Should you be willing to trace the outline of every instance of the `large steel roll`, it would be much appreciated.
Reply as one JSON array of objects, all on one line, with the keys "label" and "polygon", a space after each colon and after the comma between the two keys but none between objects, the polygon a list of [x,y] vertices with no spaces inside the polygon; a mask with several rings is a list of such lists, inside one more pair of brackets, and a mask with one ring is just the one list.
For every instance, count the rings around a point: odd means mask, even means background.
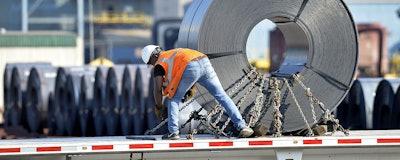
[{"label": "large steel roll", "polygon": [[25,97],[24,95],[27,88],[27,82],[31,67],[36,66],[51,66],[51,63],[37,62],[39,63],[7,63],[4,75],[4,82],[3,80],[4,86],[4,114],[3,112],[4,119],[4,127],[21,125],[27,128],[26,116],[23,110],[25,109]]},{"label": "large steel roll", "polygon": [[38,133],[43,133],[43,129],[48,127],[47,124],[47,116],[49,96],[54,90],[55,81],[57,69],[52,66],[35,66],[31,69],[28,81],[26,95],[26,116],[27,120],[28,128],[31,132]]},{"label": "large steel roll", "polygon": [[62,106],[65,106],[63,113],[64,111],[64,121],[66,133],[66,135],[70,136],[72,135],[76,136],[80,135],[82,131],[81,132],[82,127],[80,125],[80,116],[79,112],[80,107],[79,103],[80,103],[79,97],[80,99],[81,82],[81,78],[85,73],[89,72],[93,72],[93,67],[87,66],[75,66],[73,67],[68,67],[66,71],[67,71],[66,90],[64,105]]},{"label": "large steel roll", "polygon": [[13,67],[12,67],[8,64],[6,64],[6,65],[3,76],[3,102],[4,106],[3,110],[4,126],[9,126],[8,122],[11,122],[8,119],[8,114],[5,112],[10,108],[9,106],[11,102],[10,99],[11,97],[9,91],[10,93],[10,87],[11,75]]},{"label": "large steel roll", "polygon": [[142,135],[147,128],[146,124],[142,122],[146,122],[145,119],[145,100],[149,93],[149,88],[150,74],[150,70],[152,70],[145,65],[139,65],[138,64],[134,82],[133,97],[133,105],[134,103],[133,110],[131,111],[133,114],[133,134],[138,135]]},{"label": "large steel roll", "polygon": [[81,81],[80,80],[83,74],[84,70],[80,72],[71,73],[67,75],[66,86],[66,92],[65,107],[66,105],[65,112],[65,117],[64,121],[66,133],[67,136],[73,136],[71,135],[77,136],[81,133],[80,128],[81,130],[80,124],[78,120],[78,116],[79,102]]},{"label": "large steel roll", "polygon": [[54,106],[53,110],[49,110],[49,114],[54,114],[50,117],[55,117],[54,121],[55,125],[50,125],[56,128],[49,128],[49,132],[54,134],[58,136],[67,135],[73,135],[74,126],[76,122],[77,112],[77,107],[79,95],[80,78],[85,70],[85,67],[79,66],[70,66],[68,67],[58,67],[57,72],[54,89]]},{"label": "large steel roll", "polygon": [[55,119],[54,114],[52,114],[48,111],[52,111],[55,110],[54,96],[54,92],[50,92],[48,97],[48,101],[46,102],[48,107],[47,118],[47,126],[48,130],[47,134],[50,135],[55,135],[54,131],[56,130],[50,130],[50,128],[54,128],[56,127],[55,123]]},{"label": "large steel roll", "polygon": [[52,112],[54,112],[56,107],[55,106],[55,101],[54,92],[52,93],[50,93],[49,98],[48,108],[47,117],[47,124],[48,130],[47,134],[50,135],[56,135],[55,131],[56,127],[56,123],[55,118],[56,120],[54,113]]},{"label": "large steel roll", "polygon": [[106,135],[111,136],[119,134],[120,129],[119,128],[119,115],[120,97],[121,93],[122,79],[123,71],[125,67],[125,65],[116,65],[114,66],[109,68],[108,73],[107,71],[106,88],[106,107],[104,111],[103,110],[103,115],[106,119],[105,123],[106,129]]},{"label": "large steel roll", "polygon": [[133,123],[132,125],[133,119],[133,112],[134,108],[133,91],[135,87],[145,87],[143,86],[136,86],[134,85],[137,68],[137,65],[127,65],[124,70],[122,78],[121,96],[119,109],[120,115],[120,122],[121,134],[124,135],[129,135],[132,133]]},{"label": "large steel roll", "polygon": [[65,119],[64,112],[67,109],[64,109],[68,106],[65,106],[66,96],[66,92],[67,72],[65,68],[60,66],[57,70],[57,74],[55,82],[54,95],[54,107],[48,110],[50,116],[48,116],[55,119],[50,120],[55,124],[49,126],[49,134],[52,135],[62,136],[65,135],[65,130],[64,117]]},{"label": "large steel roll", "polygon": [[400,119],[399,115],[400,109],[398,107],[398,102],[396,102],[399,97],[397,94],[398,89],[400,85],[400,80],[399,78],[396,78],[392,79],[387,79],[387,81],[391,84],[394,94],[395,94],[393,98],[393,104],[391,112],[390,128],[392,129],[396,129],[400,128],[398,122],[400,122],[399,117]]},{"label": "large steel roll", "polygon": [[341,125],[345,128],[349,128],[350,124],[349,125],[350,119],[352,117],[347,116],[350,114],[349,111],[349,110],[352,106],[350,104],[350,92],[349,92],[338,106],[335,110],[335,115],[338,120],[339,120]]},{"label": "large steel roll", "polygon": [[93,86],[95,78],[94,77],[96,69],[96,67],[87,67],[80,80],[80,95],[79,100],[78,115],[80,130],[81,131],[80,135],[83,136],[93,136],[94,134],[93,113],[93,107],[92,103],[93,99]]},{"label": "large steel roll", "polygon": [[7,92],[10,98],[5,106],[4,110],[4,114],[5,126],[17,126],[22,125],[21,122],[21,117],[23,98],[22,100],[23,95],[21,87],[25,83],[21,83],[21,77],[18,70],[20,70],[16,67],[13,67],[11,74],[11,81],[8,88],[9,92]]},{"label": "large steel roll", "polygon": [[392,125],[392,121],[391,120],[394,96],[394,92],[392,87],[389,81],[384,79],[383,80],[379,82],[378,86],[376,89],[374,101],[373,112],[373,129],[390,129]]},{"label": "large steel roll", "polygon": [[364,93],[360,81],[356,80],[353,84],[350,90],[349,94],[350,104],[351,108],[349,110],[348,119],[350,119],[348,125],[349,123],[349,128],[355,130],[363,130],[367,129],[366,110]]},{"label": "large steel roll", "polygon": [[396,91],[393,104],[392,116],[393,128],[396,129],[400,129],[400,86],[398,86]]},{"label": "large steel roll", "polygon": [[353,84],[345,99],[342,102],[337,108],[336,116],[340,121],[340,125],[341,123],[344,128],[346,128],[354,130],[362,130],[367,129],[366,110],[364,92],[363,94],[363,89],[359,80],[355,80]]},{"label": "large steel roll", "polygon": [[[145,113],[147,125],[146,127],[149,129],[153,129],[158,123],[158,119],[155,114],[154,108],[155,102],[155,100],[153,96],[154,90],[154,86],[153,81],[154,83],[154,78],[153,74],[149,74],[151,75],[149,80],[150,82],[149,86],[148,87],[149,91],[148,95],[145,99]],[[159,130],[155,133],[152,134],[164,134],[165,132]]]},{"label": "large steel roll", "polygon": [[106,95],[105,91],[106,79],[108,68],[109,67],[102,66],[98,66],[95,73],[95,78],[93,86],[93,103],[92,101],[93,106],[93,110],[92,114],[94,127],[94,135],[97,136],[103,136],[105,133],[105,122],[106,120],[104,116],[103,117],[103,112],[106,108],[105,103],[106,105]]},{"label": "large steel roll", "polygon": [[373,119],[374,101],[375,97],[377,88],[379,83],[382,79],[383,78],[358,78],[358,80],[361,84],[361,86],[363,91],[365,103],[366,119],[366,129],[373,129]]},{"label": "large steel roll", "polygon": [[10,122],[9,118],[8,113],[7,111],[10,109],[11,103],[10,86],[11,80],[11,76],[13,68],[13,65],[7,64],[6,63],[6,67],[4,71],[3,80],[3,95],[4,107],[3,114],[4,122],[4,126],[10,126]]},{"label": "large steel roll", "polygon": [[10,104],[6,106],[10,107],[9,108],[5,108],[5,124],[7,124],[10,126],[18,126],[22,125],[23,127],[27,127],[26,116],[24,113],[26,101],[25,97],[27,82],[29,76],[30,70],[32,66],[30,65],[19,65],[13,67],[11,75],[11,80],[9,88],[10,92]]},{"label": "large steel roll", "polygon": [[[305,0],[207,0],[194,0],[183,19],[179,33],[178,47],[186,47],[198,50],[205,53],[209,56],[225,90],[231,90],[230,86],[235,86],[240,79],[248,73],[243,70],[250,67],[246,55],[246,43],[249,33],[256,24],[264,19],[268,19],[275,23],[284,35],[286,46],[286,58],[277,72],[273,73],[271,77],[290,78],[294,74],[298,74],[305,87],[310,88],[314,96],[323,103],[326,109],[332,110],[337,107],[351,87],[357,64],[358,52],[358,46],[357,31],[351,15],[344,2],[340,0],[311,1]],[[310,102],[302,85],[291,80],[290,87],[296,97],[296,101],[292,97],[288,87],[281,81],[279,89],[288,96],[282,96],[280,110],[283,115],[282,120],[282,132],[290,132],[302,129],[306,127],[304,119],[311,125],[315,124],[310,106]],[[268,104],[271,91],[268,89],[262,109],[261,118],[256,122],[272,126],[272,107]],[[197,101],[208,110],[215,106],[214,98],[203,89],[199,89]],[[246,118],[251,109],[257,93],[255,88],[247,97],[253,97],[242,104],[240,110]],[[236,103],[246,92],[250,85],[242,85],[233,99]],[[321,117],[323,112],[320,108],[316,106],[315,113],[317,119]],[[299,113],[298,105],[304,113],[304,117]],[[243,84],[248,84],[250,80],[246,79]],[[263,88],[269,88],[269,85],[264,85]]]}]

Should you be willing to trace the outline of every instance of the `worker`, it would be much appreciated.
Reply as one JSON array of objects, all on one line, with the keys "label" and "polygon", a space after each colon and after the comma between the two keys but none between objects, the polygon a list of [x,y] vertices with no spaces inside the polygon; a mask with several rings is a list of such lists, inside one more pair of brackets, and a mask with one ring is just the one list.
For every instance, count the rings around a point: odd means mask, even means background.
[{"label": "worker", "polygon": [[163,135],[162,139],[166,139],[175,140],[179,139],[179,128],[178,124],[179,118],[179,104],[188,93],[193,95],[194,86],[196,82],[206,88],[226,110],[232,121],[235,127],[239,132],[239,137],[248,137],[252,135],[254,131],[249,127],[246,124],[237,107],[229,96],[225,92],[207,56],[204,54],[198,51],[186,48],[178,48],[164,51],[161,47],[154,45],[147,45],[142,50],[142,60],[147,64],[153,66],[152,73],[154,76],[154,89],[155,109],[155,113],[157,117],[162,119],[162,113],[163,107],[162,100],[163,96],[167,96],[169,100],[168,103],[168,129],[169,133]]}]

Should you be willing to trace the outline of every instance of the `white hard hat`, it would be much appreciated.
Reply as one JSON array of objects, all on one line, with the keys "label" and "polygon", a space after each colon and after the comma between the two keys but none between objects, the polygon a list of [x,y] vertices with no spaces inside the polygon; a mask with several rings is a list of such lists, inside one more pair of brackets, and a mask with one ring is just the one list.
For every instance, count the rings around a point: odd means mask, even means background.
[{"label": "white hard hat", "polygon": [[157,48],[159,48],[159,46],[153,45],[148,45],[146,46],[142,49],[142,53],[141,54],[143,62],[146,64],[148,63],[152,54],[156,49]]}]

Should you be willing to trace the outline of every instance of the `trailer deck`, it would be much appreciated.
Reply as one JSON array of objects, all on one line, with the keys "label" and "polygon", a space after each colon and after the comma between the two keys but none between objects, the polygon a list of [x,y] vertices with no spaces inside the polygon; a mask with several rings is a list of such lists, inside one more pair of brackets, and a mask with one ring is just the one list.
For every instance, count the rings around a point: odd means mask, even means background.
[{"label": "trailer deck", "polygon": [[185,135],[181,135],[181,140],[160,140],[162,135],[142,136],[130,136],[128,140],[125,136],[95,137],[63,138],[16,139],[14,140],[4,140],[0,141],[0,159],[79,159],[202,159],[206,158],[211,159],[266,159],[275,157],[280,160],[320,159],[347,159],[351,157],[358,159],[397,159],[400,155],[400,130],[370,130],[366,131],[351,131],[349,136],[345,136],[342,132],[338,132],[331,136],[303,137],[292,136],[249,138],[234,138],[220,137],[220,139],[215,139],[213,135],[196,135],[194,140],[186,140]]}]

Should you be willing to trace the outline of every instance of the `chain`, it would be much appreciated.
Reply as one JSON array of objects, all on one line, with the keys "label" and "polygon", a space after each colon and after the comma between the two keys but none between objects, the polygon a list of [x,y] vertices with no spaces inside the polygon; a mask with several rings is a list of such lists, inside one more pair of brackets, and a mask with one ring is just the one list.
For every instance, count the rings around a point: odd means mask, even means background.
[{"label": "chain", "polygon": [[219,113],[217,119],[212,123],[215,127],[217,124],[218,122],[219,124],[219,122],[222,118],[224,111],[225,110],[221,108],[220,110],[219,108]]},{"label": "chain", "polygon": [[282,135],[281,130],[282,125],[281,118],[283,117],[281,113],[279,107],[280,109],[281,99],[281,92],[279,89],[279,81],[275,78],[273,78],[271,83],[271,87],[273,96],[272,100],[273,112],[275,132],[275,137],[279,137]]},{"label": "chain", "polygon": [[258,88],[258,93],[256,98],[255,105],[254,105],[249,113],[249,114],[251,117],[249,121],[249,125],[252,126],[254,126],[257,121],[259,120],[261,112],[262,106],[262,100],[264,99],[263,88],[266,78],[265,79],[264,76],[261,79],[261,83],[259,89]]},{"label": "chain", "polygon": [[256,80],[260,81],[259,79],[260,77],[261,76],[257,75],[257,79],[253,81],[252,82],[250,85],[250,86],[244,95],[239,101],[237,104],[237,106],[240,110],[240,108],[242,104],[245,100],[247,97],[251,92],[256,85]]},{"label": "chain", "polygon": [[150,135],[154,133],[155,133],[155,131],[159,130],[162,126],[166,124],[168,120],[168,118],[165,119],[155,127],[153,129],[149,130],[148,130],[143,134],[146,135]]},{"label": "chain", "polygon": [[222,107],[221,104],[218,104],[208,113],[207,118],[210,118],[211,116],[217,114],[215,113],[219,113],[218,112],[221,108]]},{"label": "chain", "polygon": [[217,111],[219,111],[219,113],[217,119],[213,122],[211,121],[211,117],[217,113],[214,113],[210,112],[207,117],[210,117],[207,119],[210,119],[207,123],[203,123],[211,126],[207,127],[210,131],[214,133],[218,138],[220,134],[227,135],[224,131],[224,130],[227,126],[229,123],[231,119],[229,117],[225,122],[224,124],[220,129],[217,124],[219,123],[222,118],[224,111],[224,110],[219,103],[217,106],[218,107]]},{"label": "chain", "polygon": [[217,127],[216,126],[212,126],[207,119],[203,119],[201,120],[200,121],[201,124],[204,128],[205,126],[205,129],[213,133],[216,137],[218,139],[221,134],[225,136],[228,136],[228,134],[227,134],[221,130]]},{"label": "chain", "polygon": [[[159,124],[157,126],[150,130],[148,130],[143,134],[148,135],[155,133],[155,131],[159,130],[163,125],[165,125],[168,120],[168,118],[165,119]],[[179,112],[183,110],[193,102],[194,102],[195,99],[193,98],[188,102],[180,109],[179,108]]]},{"label": "chain", "polygon": [[298,82],[301,86],[306,92],[306,94],[309,98],[313,119],[315,124],[316,123],[317,125],[318,121],[316,120],[316,116],[314,104],[316,104],[320,107],[324,114],[323,115],[322,121],[325,125],[329,121],[333,123],[333,129],[332,134],[337,130],[339,129],[341,131],[347,136],[349,135],[349,131],[344,129],[339,123],[339,120],[334,118],[334,115],[331,114],[330,110],[325,108],[323,103],[314,96],[313,95],[310,88],[307,88],[304,84],[299,78],[300,78],[299,75],[293,75],[294,78],[296,82]]},{"label": "chain", "polygon": [[290,93],[297,107],[299,112],[303,119],[307,127],[309,136],[313,136],[314,135],[312,130],[302,110],[297,100],[296,96],[295,96],[293,91],[287,80],[288,79],[284,79],[285,84],[289,90]]},{"label": "chain", "polygon": [[347,136],[349,136],[349,130],[344,129],[342,125],[339,124],[339,120],[334,118],[334,115],[330,114],[330,112],[327,113],[329,113],[328,118],[328,120],[334,123],[333,128],[332,135],[337,129],[338,131],[338,129],[342,132]]},{"label": "chain", "polygon": [[255,73],[255,69],[253,67],[252,70],[245,76],[241,79],[239,83],[235,84],[234,88],[227,94],[230,96],[232,96],[237,90],[244,82],[244,81],[250,77],[251,77],[252,74]]},{"label": "chain", "polygon": [[[224,111],[224,110],[218,102],[214,110],[216,112],[212,112],[206,117],[210,117],[214,115],[219,111],[219,115],[218,116],[214,122],[209,122],[211,126],[207,128],[213,128],[212,132],[219,135],[220,133],[226,136],[229,135],[223,132],[226,128],[231,120],[231,119],[229,116],[227,119],[224,123],[222,127],[220,128],[216,125],[221,121]],[[255,69],[253,68],[251,69],[249,73],[240,80],[228,94],[230,97],[238,90],[240,86],[242,86],[245,81],[245,80],[250,78],[252,74],[256,73]],[[253,81],[251,85],[244,95],[240,100],[238,103],[237,107],[240,108],[240,104],[241,105],[254,87],[255,85],[255,81]]]},{"label": "chain", "polygon": [[313,97],[314,99],[315,97],[314,98],[310,89],[311,88],[306,88],[306,92],[307,92],[306,94],[309,98],[311,110],[313,121],[314,119],[314,123],[318,123],[317,122],[315,110]]},{"label": "chain", "polygon": [[[191,118],[188,122],[192,121],[190,120],[192,119],[197,120],[200,122],[200,123],[195,130],[194,128],[193,131],[185,136],[188,139],[194,139],[194,135],[197,134],[197,133],[201,126],[202,126],[207,130],[214,134],[217,137],[215,138],[219,138],[219,134],[220,136],[221,134],[228,137],[229,135],[223,132],[224,128],[225,129],[229,122],[229,120],[225,122],[224,126],[220,129],[219,127],[212,124],[211,122],[207,119],[211,117],[211,111],[210,114],[209,112],[207,116],[198,114],[201,111],[199,110],[197,111],[192,113],[190,117]],[[182,127],[184,127],[183,124]],[[215,108],[214,110],[216,110]]]},{"label": "chain", "polygon": [[191,128],[192,128],[192,124],[190,123],[192,119],[192,114],[190,118],[187,122],[189,122],[189,124],[187,125],[189,125],[188,129],[190,133],[189,132],[186,136],[187,139],[189,139],[193,140],[194,138],[194,134],[198,133],[197,132],[197,130],[193,130],[193,132]]},{"label": "chain", "polygon": [[225,122],[223,126],[221,127],[221,131],[224,131],[228,125],[231,119],[230,116]]},{"label": "chain", "polygon": [[[202,121],[205,119],[206,119],[204,115],[201,115],[199,114],[200,112],[203,108],[201,108],[196,111],[194,111],[190,114],[190,118],[186,121],[187,122],[180,127],[183,128],[189,123],[189,131],[190,131],[186,136],[187,139],[194,139],[194,135],[197,134],[198,131],[202,123],[201,122]],[[192,125],[191,122],[192,120],[196,120],[200,121],[200,123],[197,127],[198,128],[193,129],[193,130],[191,129]]]},{"label": "chain", "polygon": [[314,123],[317,123],[317,120],[315,110],[314,104],[318,104],[319,103],[315,103],[316,98],[313,95],[310,88],[306,87],[302,81],[300,79],[300,75],[296,74],[294,74],[293,77],[296,83],[297,82],[298,82],[302,88],[306,91],[306,94],[309,98],[311,110],[313,121],[314,119]]}]

